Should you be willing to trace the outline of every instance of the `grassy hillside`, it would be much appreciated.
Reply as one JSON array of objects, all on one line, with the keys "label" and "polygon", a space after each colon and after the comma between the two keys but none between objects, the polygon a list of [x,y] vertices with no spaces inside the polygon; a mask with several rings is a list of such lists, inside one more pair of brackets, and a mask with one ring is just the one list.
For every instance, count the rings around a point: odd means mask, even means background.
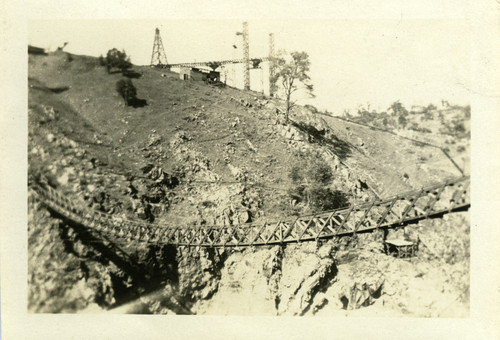
[{"label": "grassy hillside", "polygon": [[[134,72],[141,76],[132,80],[137,90],[137,97],[147,104],[142,107],[127,106],[115,89],[116,82],[124,76],[120,73],[109,74],[96,58],[57,53],[46,56],[29,56],[29,105],[34,113],[42,106],[54,108],[59,118],[43,125],[43,129],[54,131],[82,144],[90,159],[94,158],[117,175],[144,177],[144,167],[154,165],[171,175],[186,176],[194,162],[207,173],[201,174],[198,168],[196,176],[187,176],[183,183],[199,193],[199,197],[190,192],[191,204],[198,205],[193,199],[210,200],[209,191],[224,188],[228,195],[241,195],[241,188],[234,188],[230,185],[245,183],[245,188],[257,203],[253,213],[255,217],[263,215],[278,217],[287,209],[290,198],[287,192],[292,185],[289,175],[291,168],[300,162],[302,152],[317,153],[329,162],[335,172],[333,186],[353,203],[373,198],[377,195],[384,197],[461,175],[459,171],[440,149],[397,136],[380,130],[313,113],[305,108],[298,106],[291,118],[296,122],[290,127],[281,125],[276,111],[282,106],[279,100],[266,98],[260,94],[229,88],[216,88],[200,82],[180,80],[176,73],[147,67],[135,67]],[[184,207],[184,211],[181,215],[191,216],[194,210]],[[207,187],[207,182],[217,182],[216,187]],[[39,138],[40,133],[32,133],[32,138]],[[36,119],[30,119],[30,124],[35,124]]]}]

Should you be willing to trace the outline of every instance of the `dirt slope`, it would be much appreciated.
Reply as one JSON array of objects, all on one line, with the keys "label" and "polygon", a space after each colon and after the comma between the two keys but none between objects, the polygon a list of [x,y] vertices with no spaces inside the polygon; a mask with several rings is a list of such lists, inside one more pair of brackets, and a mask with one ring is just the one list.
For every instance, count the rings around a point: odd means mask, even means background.
[{"label": "dirt slope", "polygon": [[448,178],[460,177],[462,174],[439,148],[414,141],[376,129],[329,117],[324,117],[325,121],[332,127],[335,134],[340,138],[349,142],[356,150],[345,163],[354,171],[366,174],[369,183],[384,197],[390,196],[406,190],[410,190],[438,183]]},{"label": "dirt slope", "polygon": [[[287,181],[287,176],[283,176],[282,167],[290,164],[292,160],[292,150],[284,145],[290,142],[278,134],[280,130],[274,126],[276,118],[274,110],[281,103],[263,99],[261,95],[227,88],[221,90],[204,84],[180,80],[176,73],[143,67],[135,68],[143,76],[133,81],[138,91],[138,98],[145,99],[148,105],[138,108],[127,107],[114,89],[116,81],[122,78],[121,74],[108,75],[104,67],[99,67],[96,59],[80,56],[69,57],[66,53],[47,56],[30,56],[29,71],[31,85],[38,82],[49,88],[71,87],[67,91],[51,95],[41,91],[30,91],[30,103],[42,104],[50,97],[47,104],[62,105],[60,112],[71,111],[75,113],[73,124],[83,124],[81,130],[73,128],[71,134],[88,131],[89,136],[95,129],[94,143],[100,141],[110,149],[105,155],[110,158],[117,154],[131,158],[131,161],[122,160],[122,166],[129,170],[137,170],[144,160],[140,152],[153,130],[162,137],[158,145],[168,155],[168,141],[180,130],[185,131],[192,142],[191,147],[202,153],[222,180],[232,180],[231,173],[221,156],[228,157],[234,166],[246,169],[264,185]],[[299,106],[294,119],[298,121],[324,120],[333,135],[348,144],[349,156],[344,160],[354,175],[366,179],[383,197],[460,175],[460,173],[440,150],[377,130],[325,116],[311,118],[311,112]],[[163,159],[162,164],[167,170],[171,164]],[[109,159],[110,165],[116,166],[119,161]]]}]

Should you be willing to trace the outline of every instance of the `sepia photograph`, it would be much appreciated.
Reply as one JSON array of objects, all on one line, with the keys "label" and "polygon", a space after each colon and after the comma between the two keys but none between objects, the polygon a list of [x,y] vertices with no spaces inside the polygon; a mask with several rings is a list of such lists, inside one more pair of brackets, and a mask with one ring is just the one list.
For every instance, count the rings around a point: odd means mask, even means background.
[{"label": "sepia photograph", "polygon": [[183,316],[186,323],[198,316],[225,317],[274,317],[278,320],[349,320],[372,318],[410,320],[468,320],[475,315],[472,250],[486,248],[471,241],[487,225],[470,216],[485,196],[471,203],[471,173],[483,167],[471,161],[477,133],[472,122],[480,117],[477,91],[499,96],[478,86],[473,16],[463,4],[447,16],[422,7],[412,14],[395,8],[390,15],[374,14],[310,16],[224,15],[145,17],[32,16],[26,20],[23,61],[25,97],[24,146],[24,204],[26,217],[20,224],[25,255],[22,271],[26,297],[16,301],[30,318],[46,315],[105,315]]},{"label": "sepia photograph", "polygon": [[465,317],[469,315],[470,171],[470,122],[468,30],[466,20],[421,20],[279,21],[83,21],[30,21],[28,53],[28,210],[28,309],[33,312],[119,311],[125,313],[253,315],[377,315],[431,317]]}]

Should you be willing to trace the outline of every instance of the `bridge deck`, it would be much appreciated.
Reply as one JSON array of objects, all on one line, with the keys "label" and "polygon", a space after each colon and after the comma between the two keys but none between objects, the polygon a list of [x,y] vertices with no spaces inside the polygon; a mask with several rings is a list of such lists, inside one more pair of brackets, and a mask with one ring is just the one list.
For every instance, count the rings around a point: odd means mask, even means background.
[{"label": "bridge deck", "polygon": [[427,218],[470,207],[470,177],[463,177],[445,183],[409,192],[393,197],[343,209],[306,216],[287,218],[277,222],[265,222],[261,224],[222,225],[204,226],[175,226],[152,224],[137,220],[118,221],[108,214],[88,209],[84,210],[77,207],[61,193],[47,185],[33,183],[33,188],[42,202],[52,211],[111,238],[135,242],[158,244],[171,244],[181,246],[208,247],[242,247],[272,245],[290,243],[307,242],[372,231],[381,228],[395,227]]},{"label": "bridge deck", "polygon": [[[179,63],[171,64],[158,64],[153,66],[159,68],[163,68],[167,69],[181,67],[191,67],[189,68],[206,66],[210,67],[214,70],[223,65],[232,64],[236,64],[245,63],[245,59],[231,59],[229,60],[214,61],[198,62]],[[261,58],[251,58],[248,62],[258,66],[262,62],[269,61],[270,57],[263,57]]]}]

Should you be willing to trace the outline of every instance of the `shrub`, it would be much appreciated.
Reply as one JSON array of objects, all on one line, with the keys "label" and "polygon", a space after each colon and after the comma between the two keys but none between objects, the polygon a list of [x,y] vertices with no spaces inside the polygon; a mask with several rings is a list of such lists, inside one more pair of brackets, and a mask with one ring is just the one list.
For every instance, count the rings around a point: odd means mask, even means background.
[{"label": "shrub", "polygon": [[398,122],[400,126],[404,128],[407,124],[408,122],[405,116],[401,115],[398,118]]},{"label": "shrub", "polygon": [[420,127],[417,123],[413,122],[409,128],[407,129],[419,132],[427,133],[431,133],[432,131],[429,129],[424,127]]},{"label": "shrub", "polygon": [[424,113],[430,113],[432,111],[437,110],[437,107],[435,105],[431,103],[432,104],[430,104],[425,108]]},{"label": "shrub", "polygon": [[321,210],[331,210],[346,207],[349,203],[344,193],[337,190],[333,190],[329,187],[313,187],[313,190],[311,190],[311,204],[315,207]]},{"label": "shrub", "polygon": [[468,106],[465,106],[464,111],[465,117],[466,119],[470,119],[471,115],[471,109],[470,105],[466,105]]},{"label": "shrub", "polygon": [[388,111],[394,116],[404,116],[408,115],[408,111],[400,101],[395,101],[388,109]]},{"label": "shrub", "polygon": [[318,156],[308,156],[310,157],[303,158],[297,165],[293,166],[290,172],[289,176],[295,184],[302,182],[315,183],[325,185],[329,184],[332,180],[333,176],[331,168],[323,159]]},{"label": "shrub", "polygon": [[309,208],[313,210],[329,210],[346,206],[348,202],[347,198],[342,192],[334,190],[329,186],[332,183],[333,175],[331,168],[321,157],[316,155],[312,156],[302,155],[300,161],[290,169],[289,178],[292,180],[293,184],[288,193],[290,197],[298,202],[303,202]]},{"label": "shrub", "polygon": [[109,74],[109,71],[110,73],[112,68],[116,68],[120,69],[121,72],[125,72],[128,69],[132,67],[132,65],[130,61],[130,58],[126,55],[125,51],[119,51],[118,49],[115,48],[111,49],[107,52],[106,61],[106,66]]},{"label": "shrub", "polygon": [[466,129],[464,124],[465,123],[456,121],[452,123],[454,126],[452,128],[454,133],[457,134],[462,134],[466,132]]},{"label": "shrub", "polygon": [[130,106],[136,98],[137,91],[131,80],[132,79],[126,78],[128,79],[123,79],[119,80],[116,84],[116,89],[117,91],[122,97],[125,101],[128,106]]},{"label": "shrub", "polygon": [[410,130],[416,131],[420,131],[420,128],[417,123],[413,122],[408,128]]},{"label": "shrub", "polygon": [[305,104],[307,105],[304,105],[304,108],[308,109],[311,113],[315,114],[319,113],[319,110],[314,106],[309,104]]}]

